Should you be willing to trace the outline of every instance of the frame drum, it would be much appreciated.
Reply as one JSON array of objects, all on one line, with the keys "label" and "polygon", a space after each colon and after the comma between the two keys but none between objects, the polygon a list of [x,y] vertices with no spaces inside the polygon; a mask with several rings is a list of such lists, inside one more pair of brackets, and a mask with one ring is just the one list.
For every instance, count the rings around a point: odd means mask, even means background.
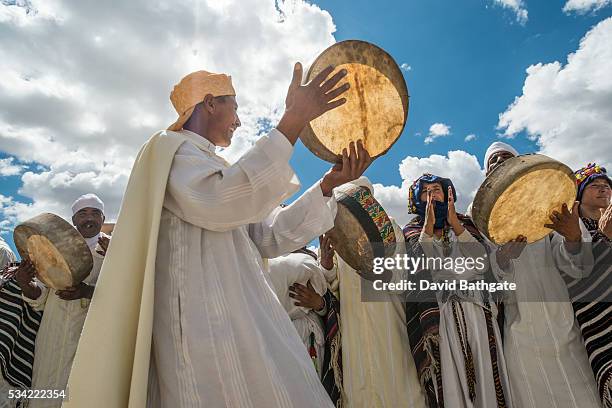
[{"label": "frame drum", "polygon": [[375,45],[363,41],[349,40],[334,44],[319,55],[309,69],[304,79],[304,84],[308,82],[329,65],[335,66],[336,70],[347,69],[347,76],[341,82],[348,81],[350,88],[343,96],[347,100],[345,104],[324,114],[307,125],[300,134],[300,138],[306,147],[321,159],[334,163],[340,160],[342,149],[348,147],[350,141],[363,140],[365,148],[373,159],[380,156],[390,149],[400,136],[407,120],[409,101],[408,90],[400,68],[389,54]]},{"label": "frame drum", "polygon": [[546,156],[537,154],[531,154],[511,158],[499,165],[485,180],[479,189],[475,197],[472,210],[472,218],[479,230],[493,242],[503,244],[521,235],[527,238],[528,243],[536,242],[552,232],[543,225],[551,222],[549,217],[554,210],[560,211],[564,202],[571,209],[576,198],[576,182],[572,170],[564,164]]},{"label": "frame drum", "polygon": [[390,257],[395,253],[396,245],[396,239],[392,222],[382,207],[367,188],[355,185],[342,189],[338,198],[337,214],[334,223],[334,228],[326,233],[330,238],[338,255],[349,265],[357,271],[370,272],[373,267],[373,258],[378,257]]},{"label": "frame drum", "polygon": [[88,276],[93,267],[93,258],[90,250],[85,240],[73,226],[59,216],[49,213],[43,213],[17,226],[14,231],[14,242],[22,259],[30,259],[36,268],[37,276],[46,286],[58,290],[62,290],[80,283]]}]

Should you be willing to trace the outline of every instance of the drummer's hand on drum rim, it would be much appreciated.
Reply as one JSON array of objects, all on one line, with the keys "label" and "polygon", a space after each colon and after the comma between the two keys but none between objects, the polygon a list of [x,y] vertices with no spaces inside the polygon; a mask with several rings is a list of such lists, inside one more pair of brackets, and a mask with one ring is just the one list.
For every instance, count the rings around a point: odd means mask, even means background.
[{"label": "drummer's hand on drum rim", "polygon": [[36,274],[36,270],[34,264],[28,259],[24,259],[17,268],[15,275],[15,279],[20,287],[28,286],[33,280]]},{"label": "drummer's hand on drum rim", "polygon": [[514,259],[517,259],[521,254],[527,244],[527,238],[522,235],[518,235],[515,239],[511,240],[504,244],[499,248],[497,252],[498,260],[501,260],[503,262]]},{"label": "drummer's hand on drum rim", "polygon": [[553,211],[549,218],[552,223],[544,224],[544,227],[554,230],[565,238],[566,242],[579,243],[582,239],[582,234],[579,223],[579,202],[575,201],[571,213],[569,210],[567,204],[563,203],[561,212]]},{"label": "drummer's hand on drum rim", "polygon": [[91,299],[93,295],[94,290],[94,286],[89,285],[82,282],[72,287],[68,288],[64,290],[60,290],[56,291],[56,295],[63,300],[76,300],[84,298],[87,299]]},{"label": "drummer's hand on drum rim", "polygon": [[362,140],[358,140],[357,143],[351,141],[349,145],[349,149],[343,149],[341,162],[334,165],[324,176],[320,184],[324,196],[331,196],[332,189],[334,188],[357,179],[362,176],[365,171],[373,161],[363,144]]},{"label": "drummer's hand on drum rim", "polygon": [[335,86],[348,74],[344,68],[328,79],[329,75],[335,70],[334,66],[328,66],[306,85],[301,85],[303,74],[302,66],[299,62],[294,65],[293,77],[287,93],[285,113],[276,128],[293,144],[304,127],[310,122],[326,112],[342,105],[346,102],[345,98],[336,99],[347,91],[351,85],[345,83],[337,87]]}]

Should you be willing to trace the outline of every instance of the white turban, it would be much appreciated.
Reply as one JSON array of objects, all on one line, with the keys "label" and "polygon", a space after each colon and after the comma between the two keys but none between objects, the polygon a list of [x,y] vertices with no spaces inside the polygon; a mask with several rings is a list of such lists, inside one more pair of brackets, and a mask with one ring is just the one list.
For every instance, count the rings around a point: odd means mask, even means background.
[{"label": "white turban", "polygon": [[342,192],[346,191],[354,186],[364,187],[368,189],[373,195],[374,193],[374,189],[372,184],[369,179],[365,176],[361,176],[361,177],[357,179],[344,184],[340,186],[335,188],[334,191]]},{"label": "white turban", "polygon": [[488,171],[488,166],[489,160],[495,153],[502,152],[509,152],[515,156],[519,156],[518,151],[510,145],[504,142],[496,141],[490,145],[485,154],[484,161],[484,166]]},{"label": "white turban", "polygon": [[82,195],[82,196],[75,200],[75,201],[72,205],[72,209],[73,215],[79,211],[84,208],[92,208],[99,209],[104,214],[104,204],[100,198],[96,195],[92,193]]}]

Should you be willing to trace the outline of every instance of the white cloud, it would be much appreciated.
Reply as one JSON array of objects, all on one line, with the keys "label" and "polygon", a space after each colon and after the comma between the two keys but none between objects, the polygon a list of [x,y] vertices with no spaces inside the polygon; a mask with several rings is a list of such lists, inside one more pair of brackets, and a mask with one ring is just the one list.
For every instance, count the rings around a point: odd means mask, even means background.
[{"label": "white cloud", "polygon": [[403,180],[401,186],[374,184],[375,196],[388,213],[396,219],[401,226],[405,225],[413,216],[407,212],[408,189],[413,182],[424,173],[430,173],[451,179],[457,191],[457,210],[464,213],[468,206],[472,202],[477,190],[484,179],[484,172],[475,156],[464,151],[449,151],[446,156],[437,155],[421,158],[409,156],[402,161],[399,166],[400,175]]},{"label": "white cloud", "polygon": [[44,211],[53,211],[66,216],[73,198],[87,192],[95,192],[106,202],[110,219],[116,216],[134,158],[140,146],[157,130],[164,128],[176,118],[168,97],[172,87],[185,74],[198,69],[231,73],[238,94],[239,112],[243,126],[236,133],[233,145],[222,153],[232,162],[254,143],[266,121],[274,123],[281,115],[294,61],[301,61],[306,67],[317,54],[334,42],[335,25],[329,13],[303,0],[272,1],[266,0],[221,1],[161,0],[106,1],[30,0],[11,5],[0,1],[0,150],[20,162],[35,163],[22,176],[20,194],[31,199],[33,204],[27,204],[5,197],[0,210],[0,217],[17,221]]},{"label": "white cloud", "polygon": [[26,167],[22,165],[16,164],[14,162],[14,157],[9,157],[4,159],[0,159],[0,177],[9,176],[14,176],[22,174]]},{"label": "white cloud", "polygon": [[465,142],[469,142],[474,140],[476,139],[476,135],[474,134],[470,134],[466,136],[464,140]]},{"label": "white cloud", "polygon": [[402,63],[400,67],[403,71],[407,72],[412,70],[412,68],[409,64],[405,63]]},{"label": "white cloud", "polygon": [[451,135],[450,126],[443,123],[435,123],[430,126],[429,133],[427,137],[426,137],[424,141],[427,145],[432,142],[437,138]]},{"label": "white cloud", "polygon": [[567,13],[576,12],[580,14],[584,14],[590,11],[596,11],[606,6],[612,5],[612,0],[568,0],[564,6],[563,11]]},{"label": "white cloud", "polygon": [[527,22],[528,18],[528,12],[525,6],[525,2],[522,0],[494,0],[496,4],[509,9],[513,11],[516,16],[516,20],[519,24],[523,25]]},{"label": "white cloud", "polygon": [[590,162],[597,162],[608,167],[612,164],[612,145],[610,137],[612,133],[612,55],[612,18],[607,18],[595,26],[582,38],[578,50],[568,56],[566,65],[558,62],[536,64],[529,67],[522,94],[500,115],[498,127],[503,130],[506,137],[512,137],[525,130],[529,137],[537,141],[541,153],[566,163],[573,168],[578,168]]}]

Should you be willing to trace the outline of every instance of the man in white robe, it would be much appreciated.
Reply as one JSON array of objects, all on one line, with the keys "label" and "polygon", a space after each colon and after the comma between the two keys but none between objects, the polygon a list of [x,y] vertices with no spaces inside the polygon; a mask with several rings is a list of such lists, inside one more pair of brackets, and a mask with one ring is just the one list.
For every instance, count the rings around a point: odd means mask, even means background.
[{"label": "man in white robe", "polygon": [[[399,295],[381,292],[376,301],[362,301],[362,285],[365,281],[337,253],[331,270],[338,281],[331,286],[338,288],[337,296],[340,302],[340,325],[342,344],[342,368],[343,405],[349,408],[425,408],[425,402],[410,349],[406,327],[405,308]],[[374,191],[372,184],[366,177],[362,177],[351,183]],[[392,219],[397,242],[403,242],[403,235],[400,227]],[[398,245],[398,253],[404,250],[404,245]]]},{"label": "man in white robe", "polygon": [[[133,169],[116,226],[100,288],[94,300],[95,314],[88,319],[70,381],[71,398],[64,406],[71,406],[188,407],[331,407],[331,403],[290,320],[265,278],[266,260],[301,247],[333,225],[336,202],[330,197],[333,187],[362,175],[371,160],[361,143],[350,143],[350,153],[345,149],[342,161],[292,204],[280,210],[277,206],[300,187],[289,163],[298,134],[309,121],[345,102],[337,98],[348,89],[348,84],[334,88],[347,73],[342,70],[327,80],[334,68],[327,69],[309,83],[301,86],[302,68],[297,63],[287,97],[285,114],[275,129],[261,139],[233,166],[216,154],[215,148],[229,146],[234,130],[240,126],[234,89],[228,76],[199,71],[186,76],[174,89],[170,97],[180,117],[168,130],[158,133],[143,147]],[[95,338],[102,321],[113,342],[100,345]],[[129,274],[137,278],[120,287],[112,283],[112,276]],[[107,316],[114,310],[125,310],[123,321],[110,321]],[[127,245],[134,258],[127,260],[121,255]],[[133,234],[143,239],[133,244]],[[141,202],[149,207],[140,212]]]},{"label": "man in white robe", "polygon": [[[537,242],[525,246],[525,238],[520,236],[512,242],[500,247],[490,243],[492,255],[490,261],[495,272],[500,279],[516,282],[516,291],[510,292],[504,299],[505,320],[504,325],[504,350],[513,400],[516,406],[527,408],[595,408],[600,406],[597,390],[579,328],[570,301],[566,285],[558,271],[562,271],[576,278],[589,274],[594,262],[589,244],[591,237],[587,229],[579,218],[576,205],[571,213],[558,215],[564,218],[555,223],[560,232],[554,232]],[[511,147],[492,145],[488,151],[497,150],[485,158],[487,174],[504,161],[519,154]],[[571,246],[568,242],[571,235],[571,240],[584,243],[581,250],[570,251]]]},{"label": "man in white robe", "polygon": [[[323,323],[321,317],[324,316],[325,308],[323,296],[327,290],[327,282],[314,253],[310,254],[306,249],[295,251],[289,254],[269,260],[269,275],[272,286],[280,302],[288,314],[310,356],[313,360],[320,377],[324,358],[325,343]],[[300,287],[309,287],[317,296],[319,303],[314,307],[308,307],[296,304],[290,293],[290,288],[294,290],[294,284],[302,285]]]},{"label": "man in white robe", "polygon": [[[70,371],[90,302],[104,258],[103,253],[108,237],[100,232],[104,219],[104,204],[95,194],[87,194],[78,198],[72,205],[73,216],[72,222],[84,238],[91,251],[93,259],[93,267],[89,275],[80,284],[66,290],[58,291],[48,288],[37,279],[18,279],[24,298],[34,309],[43,311],[43,317],[36,338],[32,384],[32,390],[56,390],[65,392]],[[29,408],[45,408],[60,407],[63,399],[38,398],[29,400]],[[17,274],[24,272],[27,276],[27,270],[23,269]],[[29,271],[34,272],[33,268]]]}]

